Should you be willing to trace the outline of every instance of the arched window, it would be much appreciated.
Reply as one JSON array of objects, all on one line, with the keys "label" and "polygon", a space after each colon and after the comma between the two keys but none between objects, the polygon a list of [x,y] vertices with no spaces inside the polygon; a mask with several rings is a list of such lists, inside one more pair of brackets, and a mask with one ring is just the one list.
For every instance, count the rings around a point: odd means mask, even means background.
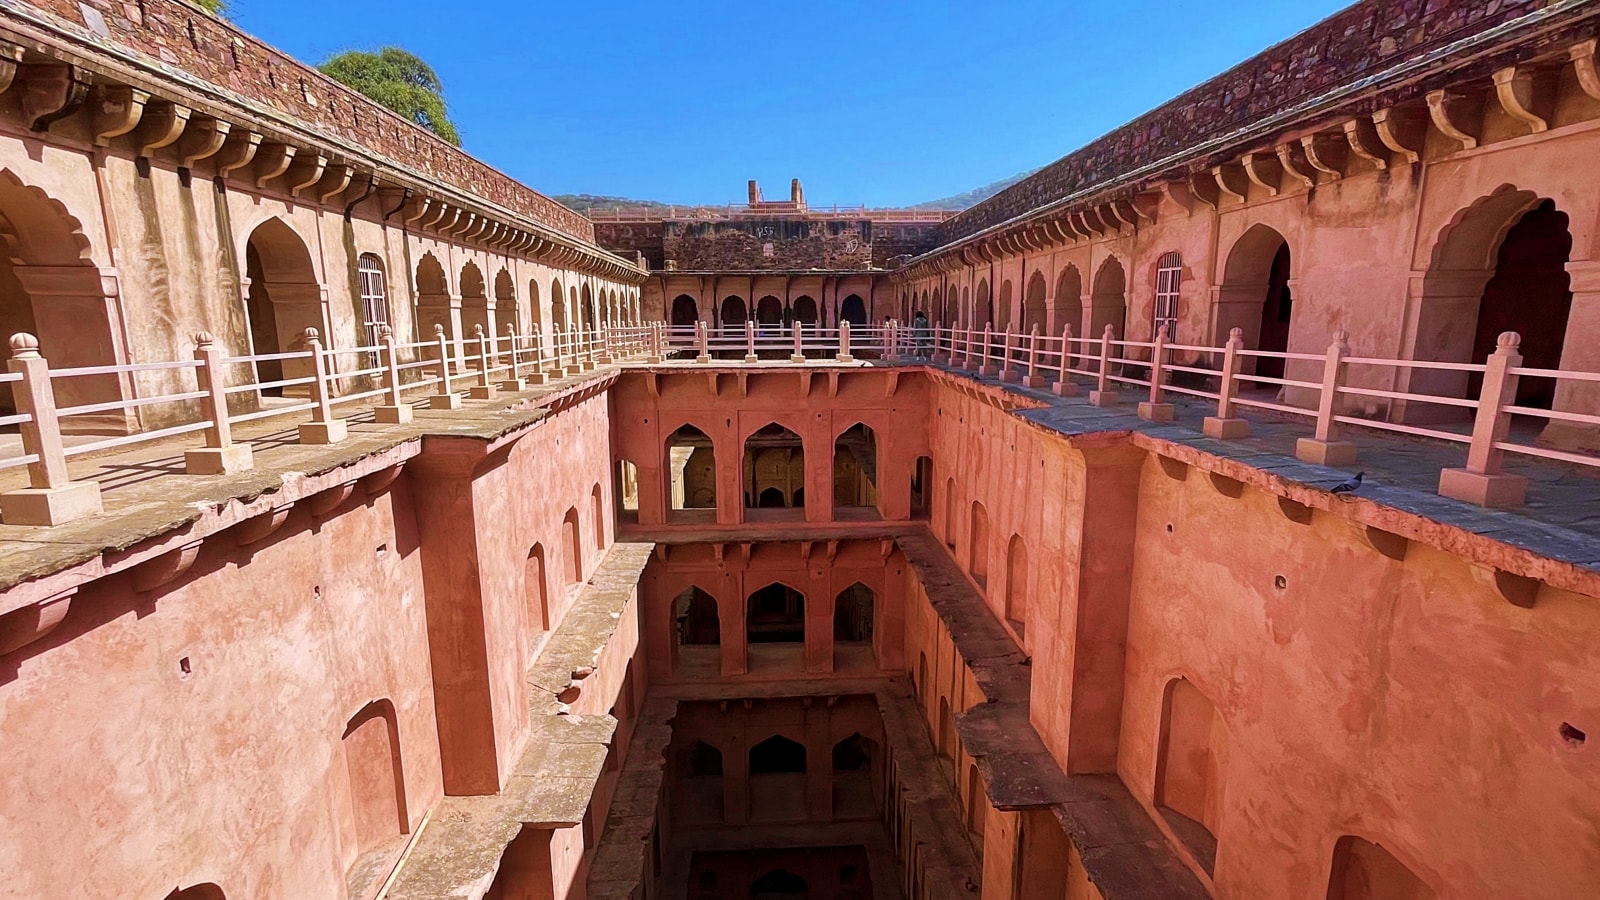
[{"label": "arched window", "polygon": [[1157,267],[1154,303],[1152,337],[1165,327],[1168,341],[1176,341],[1176,330],[1179,311],[1179,298],[1182,264],[1181,256],[1176,250],[1160,256]]},{"label": "arched window", "polygon": [[381,328],[390,323],[389,307],[386,292],[386,281],[382,262],[376,254],[363,253],[358,260],[359,291],[362,304],[366,343],[369,347],[377,345]]},{"label": "arched window", "polygon": [[1177,678],[1169,682],[1165,692],[1159,741],[1155,791],[1157,808],[1180,841],[1186,846],[1208,873],[1213,871],[1218,840],[1217,827],[1223,803],[1227,736],[1225,726],[1210,700],[1187,679]]}]

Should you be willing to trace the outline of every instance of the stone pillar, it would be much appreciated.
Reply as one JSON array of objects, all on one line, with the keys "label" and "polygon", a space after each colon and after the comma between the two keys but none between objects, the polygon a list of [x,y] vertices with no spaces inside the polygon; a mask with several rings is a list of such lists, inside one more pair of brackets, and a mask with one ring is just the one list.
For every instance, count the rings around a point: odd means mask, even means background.
[{"label": "stone pillar", "polygon": [[722,589],[717,598],[719,613],[721,675],[726,676],[741,675],[748,672],[746,619],[747,605],[743,573],[726,572],[720,582]]},{"label": "stone pillar", "polygon": [[750,799],[749,795],[748,748],[742,728],[732,730],[727,743],[719,745],[723,755],[724,823],[731,825],[743,824],[749,821]]},{"label": "stone pillar", "polygon": [[[1600,372],[1600,343],[1594,339],[1600,332],[1600,260],[1575,260],[1567,264],[1572,295],[1572,304],[1567,323],[1560,365],[1561,370]],[[1600,430],[1593,426],[1570,422],[1550,421],[1541,433],[1540,441],[1564,449],[1578,451],[1600,448]],[[1553,408],[1558,411],[1592,415],[1600,414],[1600,382],[1560,381],[1557,385]]]},{"label": "stone pillar", "polygon": [[[1145,453],[1126,447],[1084,451],[1072,465],[1081,468],[1083,502],[1071,506],[1082,519],[1067,528],[1068,535],[1077,534],[1077,547],[1068,546],[1076,564],[1068,566],[1068,600],[1062,611],[1076,617],[1072,628],[1061,627],[1062,633],[1072,635],[1073,647],[1062,651],[1058,663],[1072,667],[1058,676],[1064,683],[1035,678],[1033,703],[1037,709],[1045,704],[1069,703],[1068,715],[1056,718],[1070,723],[1064,763],[1069,774],[1116,772],[1124,679],[1124,660],[1140,475]],[[1054,660],[1037,660],[1035,668],[1056,664]]]},{"label": "stone pillar", "polygon": [[[440,438],[406,466],[413,489],[420,544],[429,645],[445,794],[454,795],[496,794],[514,762],[515,737],[525,729],[527,710],[522,673],[525,662],[509,605],[518,602],[495,590],[495,578],[509,569],[508,555],[521,557],[503,541],[503,526],[493,517],[493,498],[502,490],[497,478],[485,476],[491,464],[484,441]],[[495,709],[510,709],[519,721],[495,722]]]},{"label": "stone pillar", "polygon": [[828,568],[813,567],[809,570],[805,586],[805,616],[804,668],[807,673],[829,673],[833,671],[834,643],[833,639],[834,589],[828,576]]},{"label": "stone pillar", "polygon": [[[1493,274],[1493,269],[1428,272],[1411,278],[1408,288],[1410,303],[1416,310],[1413,344],[1400,353],[1408,359],[1470,363],[1473,353],[1479,312],[1485,287]],[[1426,369],[1401,369],[1396,377],[1397,390],[1459,398],[1467,395],[1468,373]],[[1391,408],[1390,420],[1412,423],[1434,423],[1470,419],[1470,412],[1453,407],[1397,401]],[[1363,356],[1363,348],[1356,347],[1353,352]]]},{"label": "stone pillar", "polygon": [[809,523],[830,523],[834,518],[833,443],[828,434],[827,418],[819,419],[814,418],[801,429],[801,433],[805,464],[805,521]]},{"label": "stone pillar", "polygon": [[731,424],[720,428],[714,428],[711,434],[716,462],[716,522],[720,525],[735,525],[743,522],[744,512],[744,492],[743,487],[744,453],[743,442],[738,439],[738,429]]},{"label": "stone pillar", "polygon": [[807,819],[814,822],[826,822],[832,819],[832,768],[831,711],[825,704],[813,703],[806,708],[804,743],[806,750],[806,769],[805,784]]}]

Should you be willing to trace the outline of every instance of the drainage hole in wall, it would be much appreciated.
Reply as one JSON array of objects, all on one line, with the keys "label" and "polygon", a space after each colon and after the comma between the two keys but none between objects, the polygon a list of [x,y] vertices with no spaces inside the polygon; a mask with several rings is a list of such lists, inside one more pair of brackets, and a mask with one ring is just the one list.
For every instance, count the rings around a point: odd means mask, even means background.
[{"label": "drainage hole in wall", "polygon": [[381,544],[376,547],[375,556],[380,559],[386,557],[388,551],[387,544]]},{"label": "drainage hole in wall", "polygon": [[1277,589],[1282,590],[1286,588],[1287,584],[1287,580],[1285,576],[1281,575],[1277,575],[1274,579],[1274,585]]},{"label": "drainage hole in wall", "polygon": [[1167,523],[1165,528],[1168,533],[1173,533],[1175,527],[1171,523]]},{"label": "drainage hole in wall", "polygon": [[1569,723],[1563,722],[1559,728],[1559,733],[1563,740],[1571,747],[1578,747],[1583,745],[1586,740],[1586,733],[1576,728]]},{"label": "drainage hole in wall", "polygon": [[182,676],[187,676],[192,674],[192,669],[191,662],[189,657],[184,657],[179,660],[178,665]]}]

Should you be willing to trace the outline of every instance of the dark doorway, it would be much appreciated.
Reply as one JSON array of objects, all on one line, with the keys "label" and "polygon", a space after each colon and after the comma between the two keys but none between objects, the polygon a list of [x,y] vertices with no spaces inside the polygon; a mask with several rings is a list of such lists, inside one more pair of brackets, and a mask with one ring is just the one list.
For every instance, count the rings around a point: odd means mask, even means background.
[{"label": "dark doorway", "polygon": [[[1494,350],[1500,333],[1510,331],[1520,333],[1523,367],[1559,369],[1572,300],[1569,273],[1565,269],[1572,245],[1568,215],[1557,210],[1552,201],[1545,200],[1528,212],[1509,230],[1498,251],[1494,273],[1485,288],[1477,322],[1472,361],[1481,365]],[[1556,385],[1551,378],[1520,378],[1516,398],[1517,405],[1551,409]],[[1481,391],[1482,376],[1474,372],[1469,381],[1468,397],[1477,397]]]},{"label": "dark doorway", "polygon": [[[1270,352],[1285,352],[1288,348],[1293,299],[1289,285],[1290,255],[1288,244],[1284,243],[1278,249],[1273,259],[1265,298],[1263,302],[1258,346],[1260,350]],[[1262,357],[1256,360],[1256,374],[1274,378],[1284,378],[1285,367],[1283,358]]]}]

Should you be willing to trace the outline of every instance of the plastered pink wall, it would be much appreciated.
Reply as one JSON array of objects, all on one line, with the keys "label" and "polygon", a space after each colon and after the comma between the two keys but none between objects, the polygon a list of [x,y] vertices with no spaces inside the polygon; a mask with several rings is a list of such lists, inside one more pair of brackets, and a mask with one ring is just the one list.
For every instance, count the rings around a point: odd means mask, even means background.
[{"label": "plastered pink wall", "polygon": [[1380,555],[1350,524],[1320,512],[1305,526],[1285,519],[1272,496],[1248,489],[1236,500],[1217,493],[1200,471],[1176,481],[1152,461],[1144,468],[1132,593],[1120,773],[1136,796],[1151,801],[1163,685],[1172,677],[1187,677],[1213,701],[1228,735],[1215,883],[1219,897],[1323,898],[1336,839],[1347,833],[1380,843],[1444,898],[1495,896],[1550,898],[1587,896],[1600,881],[1592,837],[1600,823],[1600,768],[1591,749],[1570,746],[1558,733],[1564,720],[1592,734],[1600,719],[1600,652],[1588,638],[1600,624],[1594,599],[1543,587],[1532,610],[1502,600],[1483,575],[1458,558],[1413,541],[1402,562]]},{"label": "plastered pink wall", "polygon": [[10,736],[0,778],[6,825],[0,829],[0,866],[6,873],[4,894],[17,897],[161,897],[178,884],[214,882],[238,897],[322,897],[344,882],[345,866],[357,850],[342,733],[351,716],[373,700],[388,698],[395,705],[410,825],[442,794],[416,528],[410,508],[411,485],[403,474],[386,492],[369,499],[352,498],[324,517],[297,508],[271,539],[242,549],[227,531],[205,542],[192,569],[155,593],[135,594],[125,574],[84,585],[59,630],[5,660],[17,670],[0,681],[0,729]]}]

